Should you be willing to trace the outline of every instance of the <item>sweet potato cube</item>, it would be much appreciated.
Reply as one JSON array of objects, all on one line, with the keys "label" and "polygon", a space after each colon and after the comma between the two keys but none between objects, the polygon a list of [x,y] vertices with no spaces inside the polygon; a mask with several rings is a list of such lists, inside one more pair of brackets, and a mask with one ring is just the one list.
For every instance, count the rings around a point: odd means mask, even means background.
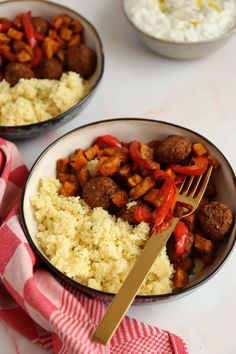
[{"label": "sweet potato cube", "polygon": [[70,164],[72,168],[76,171],[78,171],[87,165],[88,161],[86,158],[82,149],[79,149],[75,151],[75,153],[71,156],[70,157]]},{"label": "sweet potato cube", "polygon": [[77,46],[81,43],[82,39],[80,35],[78,34],[74,34],[76,35],[72,35],[68,43],[68,46]]},{"label": "sweet potato cube", "polygon": [[21,32],[17,30],[16,30],[12,27],[9,28],[7,33],[9,37],[15,40],[21,41],[23,37],[23,32]]},{"label": "sweet potato cube", "polygon": [[141,144],[140,149],[140,154],[143,159],[147,160],[151,160],[153,159],[153,155],[154,153],[153,148],[152,148],[149,146],[145,144]]},{"label": "sweet potato cube", "polygon": [[57,31],[53,29],[50,29],[48,33],[48,36],[53,39],[56,39],[58,36]]},{"label": "sweet potato cube", "polygon": [[187,285],[189,278],[187,272],[182,268],[183,267],[177,266],[175,270],[175,272],[172,280],[173,282],[173,288],[176,289],[180,289]]},{"label": "sweet potato cube", "polygon": [[154,188],[150,189],[144,196],[143,199],[148,202],[155,206],[157,208],[159,207],[162,201],[160,200],[159,193],[159,189],[155,189]]},{"label": "sweet potato cube", "polygon": [[59,47],[59,43],[58,42],[54,40],[49,37],[46,37],[44,40],[43,44],[43,48],[45,56],[49,59],[52,58],[57,51]]},{"label": "sweet potato cube", "polygon": [[63,23],[63,19],[62,16],[56,16],[52,18],[51,24],[54,28],[59,29]]},{"label": "sweet potato cube", "polygon": [[166,170],[165,171],[173,180],[175,180],[176,175],[173,171],[172,169],[169,168]]},{"label": "sweet potato cube", "polygon": [[23,29],[22,20],[22,14],[17,15],[16,18],[12,21],[12,25],[16,28],[19,29]]},{"label": "sweet potato cube", "polygon": [[84,187],[86,184],[91,178],[91,177],[87,168],[85,167],[83,167],[79,172],[77,179],[79,184],[80,184],[81,187]]},{"label": "sweet potato cube", "polygon": [[188,257],[189,258],[186,258],[182,260],[178,263],[178,267],[179,265],[183,270],[189,274],[192,270],[194,267],[194,263],[192,259]]},{"label": "sweet potato cube", "polygon": [[126,205],[127,205],[128,201],[128,196],[126,192],[127,191],[121,190],[120,190],[116,192],[115,193],[112,198],[112,202],[118,207],[122,207]]},{"label": "sweet potato cube", "polygon": [[102,176],[111,176],[115,174],[120,168],[120,161],[119,156],[111,156],[113,157],[108,157],[104,160],[101,161],[101,158],[99,161],[98,169]]},{"label": "sweet potato cube", "polygon": [[63,15],[61,15],[61,16],[63,20],[63,25],[68,26],[73,20],[71,17],[65,14]]},{"label": "sweet potato cube", "polygon": [[220,162],[214,157],[211,155],[209,155],[208,157],[209,165],[210,163],[213,167],[214,168],[216,169],[217,168],[220,166]]},{"label": "sweet potato cube", "polygon": [[195,224],[196,216],[195,214],[192,214],[188,216],[183,219],[183,221],[187,227],[189,231],[191,231],[192,232],[194,228]]},{"label": "sweet potato cube", "polygon": [[58,174],[62,172],[62,173],[69,172],[69,166],[70,168],[69,162],[70,162],[69,158],[65,158],[67,159],[58,159],[56,164],[57,166],[57,174]]},{"label": "sweet potato cube", "polygon": [[73,19],[72,20],[69,26],[70,28],[73,32],[73,33],[77,34],[81,34],[83,31],[83,27],[80,21]]},{"label": "sweet potato cube", "polygon": [[128,181],[128,186],[132,188],[133,187],[134,187],[139,183],[141,182],[143,178],[138,174],[133,174],[133,175],[129,177],[127,183]]},{"label": "sweet potato cube", "polygon": [[205,146],[201,143],[197,143],[193,144],[193,145],[192,149],[195,156],[203,156],[207,154],[208,152],[208,151]]},{"label": "sweet potato cube", "polygon": [[14,41],[12,47],[15,52],[18,52],[24,49],[25,49],[26,43],[25,43],[22,41]]},{"label": "sweet potato cube", "polygon": [[23,49],[24,50],[22,50],[17,53],[16,52],[16,56],[19,61],[19,62],[24,63],[31,61],[32,57],[31,56],[27,51]]},{"label": "sweet potato cube", "polygon": [[5,33],[0,33],[0,43],[7,44],[9,43],[11,39],[10,40],[10,36],[9,38]]},{"label": "sweet potato cube", "polygon": [[67,180],[62,184],[62,186],[59,191],[60,194],[67,197],[69,196],[73,196],[77,195],[79,188],[78,183],[71,182]]},{"label": "sweet potato cube", "polygon": [[212,263],[213,265],[213,263],[215,259],[215,255],[214,251],[210,252],[209,252],[205,254],[201,255],[201,257],[200,257],[202,261],[206,266],[210,266]]},{"label": "sweet potato cube", "polygon": [[57,177],[61,183],[64,183],[66,181],[77,183],[77,180],[75,175],[68,172],[59,172],[57,176]]},{"label": "sweet potato cube", "polygon": [[125,164],[127,165],[122,166],[118,172],[118,176],[123,179],[128,179],[132,172],[132,168],[130,164]]},{"label": "sweet potato cube", "polygon": [[131,189],[129,193],[131,198],[135,200],[139,199],[139,198],[145,194],[152,188],[155,186],[155,181],[153,177],[151,176],[146,176],[141,182]]},{"label": "sweet potato cube", "polygon": [[86,157],[89,161],[94,159],[97,155],[98,151],[98,147],[97,144],[95,144],[85,151],[85,155]]},{"label": "sweet potato cube", "polygon": [[209,253],[212,252],[213,248],[213,243],[212,241],[205,238],[200,235],[196,234],[194,240],[194,246],[198,253],[203,254]]},{"label": "sweet potato cube", "polygon": [[67,27],[66,26],[62,26],[60,29],[59,34],[62,39],[66,41],[69,41],[70,40],[72,35],[72,31]]}]

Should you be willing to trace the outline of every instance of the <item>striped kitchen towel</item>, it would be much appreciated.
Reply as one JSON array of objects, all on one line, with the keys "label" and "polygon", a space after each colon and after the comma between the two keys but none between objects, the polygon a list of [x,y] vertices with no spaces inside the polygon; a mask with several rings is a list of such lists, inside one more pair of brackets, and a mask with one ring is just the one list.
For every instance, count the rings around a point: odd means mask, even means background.
[{"label": "striped kitchen towel", "polygon": [[63,354],[69,353],[94,354],[99,353],[128,354],[132,353],[187,354],[186,344],[177,336],[168,332],[137,321],[128,317],[125,317],[108,346],[103,346],[90,340],[91,336],[106,310],[107,305],[94,299],[89,298],[73,287],[64,283],[49,272],[37,265],[37,258],[30,247],[26,239],[19,220],[19,199],[21,190],[28,173],[27,169],[22,161],[15,145],[0,138],[0,216],[1,220],[0,237],[0,318],[24,336],[52,352]]}]

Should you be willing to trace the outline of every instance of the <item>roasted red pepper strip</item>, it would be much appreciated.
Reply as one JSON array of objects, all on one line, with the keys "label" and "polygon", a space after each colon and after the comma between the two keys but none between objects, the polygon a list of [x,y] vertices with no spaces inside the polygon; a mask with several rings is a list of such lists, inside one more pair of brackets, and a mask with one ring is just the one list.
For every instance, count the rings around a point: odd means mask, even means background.
[{"label": "roasted red pepper strip", "polygon": [[45,37],[41,34],[36,32],[34,32],[34,36],[36,40],[40,42],[44,41]]},{"label": "roasted red pepper strip", "polygon": [[32,66],[32,67],[36,67],[42,60],[43,57],[43,53],[42,49],[38,46],[37,45],[34,49],[34,55],[31,62]]},{"label": "roasted red pepper strip", "polygon": [[12,62],[15,62],[16,60],[17,59],[15,54],[10,51],[10,50],[5,47],[1,47],[3,48],[0,48],[0,52],[3,57]]},{"label": "roasted red pepper strip", "polygon": [[179,221],[176,226],[173,232],[174,233],[175,241],[175,250],[176,254],[178,257],[182,257],[184,254],[186,250],[188,242],[189,237],[188,230],[187,226],[181,221]]},{"label": "roasted red pepper strip", "polygon": [[205,157],[196,157],[192,159],[192,160],[194,164],[189,166],[184,166],[177,164],[171,164],[170,167],[173,171],[187,176],[199,176],[203,174],[206,170],[208,166],[208,159]]},{"label": "roasted red pepper strip", "polygon": [[11,23],[7,20],[3,18],[1,19],[0,20],[0,32],[4,32],[8,30],[11,26]]},{"label": "roasted red pepper strip", "polygon": [[134,209],[134,218],[138,223],[145,222],[149,223],[153,221],[152,211],[145,205],[137,205]]},{"label": "roasted red pepper strip", "polygon": [[163,180],[163,184],[159,192],[159,196],[162,202],[161,203],[160,207],[156,209],[153,213],[154,224],[153,225],[151,231],[151,233],[158,232],[159,226],[161,225],[168,214],[173,204],[176,194],[176,187],[172,178],[164,171],[160,170],[156,170],[153,174],[154,178],[158,181],[159,181]]},{"label": "roasted red pepper strip", "polygon": [[[170,227],[173,221],[173,215],[170,213],[168,213],[168,214],[164,220],[160,225],[155,227],[155,232],[158,233],[159,233]],[[151,233],[152,235],[152,231],[151,229]]]},{"label": "roasted red pepper strip", "polygon": [[113,147],[122,147],[122,144],[118,139],[111,135],[101,135],[103,136],[99,136],[96,140],[95,143],[100,147],[108,146]]},{"label": "roasted red pepper strip", "polygon": [[31,19],[31,13],[30,11],[28,12],[23,14],[22,19],[22,21],[24,29],[28,44],[33,48],[36,46],[37,42],[37,41],[34,35],[34,30],[33,25]]},{"label": "roasted red pepper strip", "polygon": [[132,160],[140,166],[146,169],[151,170],[153,171],[157,169],[156,165],[150,161],[143,159],[140,155],[140,143],[137,141],[133,141],[130,143],[130,147],[129,149]]}]

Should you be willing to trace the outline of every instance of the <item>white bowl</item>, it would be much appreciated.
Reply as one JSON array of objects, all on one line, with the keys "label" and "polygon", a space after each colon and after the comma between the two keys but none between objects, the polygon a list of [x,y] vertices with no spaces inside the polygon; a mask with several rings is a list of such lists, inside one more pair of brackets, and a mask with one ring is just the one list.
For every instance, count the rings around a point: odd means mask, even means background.
[{"label": "white bowl", "polygon": [[[53,272],[55,272],[74,285],[102,300],[109,300],[112,294],[100,291],[86,287],[75,281],[70,279],[53,266],[41,250],[36,240],[37,228],[30,202],[30,197],[36,194],[40,178],[46,175],[51,176],[56,176],[56,160],[69,155],[73,153],[77,147],[88,148],[98,135],[111,134],[123,141],[129,141],[137,139],[144,142],[163,138],[171,134],[183,135],[189,137],[192,142],[203,142],[211,154],[217,158],[221,165],[220,168],[214,171],[217,191],[217,200],[221,201],[229,206],[233,211],[236,216],[236,178],[230,165],[223,155],[210,141],[198,134],[188,129],[176,125],[158,121],[143,119],[128,118],[126,119],[118,119],[99,122],[83,126],[72,131],[66,134],[51,144],[38,158],[31,170],[22,193],[21,208],[21,218],[23,227],[29,242],[38,255],[43,259]],[[202,284],[215,274],[220,268],[228,257],[234,245],[236,237],[236,224],[234,223],[229,236],[221,244],[218,250],[214,263],[192,278],[186,287],[170,294],[162,295],[137,296],[136,300],[139,302],[149,302],[169,298],[171,299],[188,293]]]},{"label": "white bowl", "polygon": [[215,38],[194,42],[181,42],[165,40],[157,38],[143,31],[133,22],[128,13],[126,5],[126,0],[123,0],[123,11],[126,18],[132,27],[136,34],[143,44],[156,53],[162,56],[174,59],[194,59],[202,57],[212,53],[226,44],[231,37],[235,34],[236,30],[236,22],[234,27],[222,35]]}]

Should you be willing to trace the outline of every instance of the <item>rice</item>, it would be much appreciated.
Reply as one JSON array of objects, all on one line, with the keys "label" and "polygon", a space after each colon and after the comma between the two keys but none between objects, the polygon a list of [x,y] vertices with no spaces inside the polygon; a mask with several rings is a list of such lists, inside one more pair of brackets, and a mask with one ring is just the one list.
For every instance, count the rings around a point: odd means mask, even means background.
[{"label": "rice", "polygon": [[70,72],[66,73],[63,73],[60,80],[32,79],[21,79],[14,87],[10,87],[9,83],[4,80],[0,82],[0,125],[5,126],[15,126],[35,123],[47,120],[63,113],[80,101],[89,91],[89,84],[82,79],[80,75],[74,72]]},{"label": "rice", "polygon": [[[149,237],[149,226],[146,222],[134,227],[127,222],[110,214],[102,208],[91,209],[80,197],[66,197],[59,195],[60,182],[53,177],[45,177],[40,180],[37,194],[31,197],[31,203],[38,228],[37,239],[42,250],[54,266],[68,276],[91,288],[114,293],[118,291],[129,270],[136,260]],[[172,278],[174,270],[164,249],[157,259],[142,286],[139,293],[149,295],[170,293],[172,289]]]},{"label": "rice", "polygon": [[126,0],[125,4],[129,17],[135,25],[148,34],[157,38],[168,40],[179,41],[183,42],[198,41],[215,38],[223,34],[232,28],[236,23],[236,0],[181,0],[177,1],[173,0]]}]

